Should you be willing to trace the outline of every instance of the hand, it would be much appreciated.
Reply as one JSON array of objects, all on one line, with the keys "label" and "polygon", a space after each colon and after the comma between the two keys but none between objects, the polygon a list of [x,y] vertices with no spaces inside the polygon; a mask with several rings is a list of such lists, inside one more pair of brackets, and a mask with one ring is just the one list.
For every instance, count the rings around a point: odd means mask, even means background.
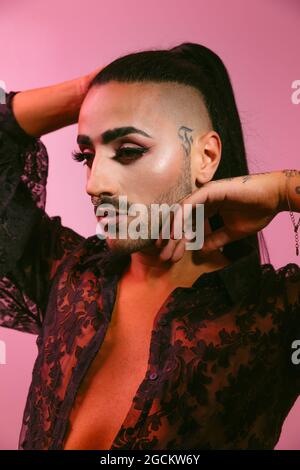
[{"label": "hand", "polygon": [[91,72],[87,74],[80,78],[81,82],[81,93],[85,96],[87,92],[88,88],[89,85],[92,80],[105,66],[104,64],[104,66],[100,66],[95,69]]},{"label": "hand", "polygon": [[[179,202],[181,206],[188,203],[193,209],[198,204],[204,204],[204,218],[207,219],[218,212],[222,218],[225,225],[204,237],[204,243],[201,249],[205,254],[216,250],[231,242],[251,235],[262,229],[282,210],[282,203],[284,196],[284,174],[280,171],[274,172],[253,174],[217,180],[206,183],[199,189],[194,191]],[[162,248],[160,254],[161,259],[176,262],[183,257],[185,249],[185,241],[192,241],[187,238],[174,239],[170,238],[163,247],[162,236],[160,232],[160,237],[155,243],[158,248]],[[183,211],[177,211],[174,216],[170,232],[171,236],[174,232],[174,226],[178,221],[178,217],[182,217],[183,224]]]}]

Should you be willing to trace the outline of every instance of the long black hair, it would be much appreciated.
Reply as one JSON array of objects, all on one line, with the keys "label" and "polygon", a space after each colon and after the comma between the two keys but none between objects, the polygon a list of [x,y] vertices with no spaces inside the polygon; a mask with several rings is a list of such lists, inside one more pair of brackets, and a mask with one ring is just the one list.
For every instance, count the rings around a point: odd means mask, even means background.
[{"label": "long black hair", "polygon": [[[230,78],[226,68],[219,56],[207,47],[196,43],[186,42],[167,50],[155,49],[131,53],[118,58],[103,68],[93,79],[89,85],[89,89],[94,86],[104,84],[113,81],[129,83],[140,82],[175,82],[191,86],[198,90],[207,108],[214,130],[219,134],[222,144],[222,153],[219,165],[212,180],[249,174],[241,122],[238,111]],[[233,261],[254,250],[258,253],[257,260],[261,256],[265,262],[270,262],[269,255],[263,234],[259,232],[239,240],[226,244],[223,249],[223,254]],[[209,218],[211,229],[215,230],[224,225],[219,213]]]}]

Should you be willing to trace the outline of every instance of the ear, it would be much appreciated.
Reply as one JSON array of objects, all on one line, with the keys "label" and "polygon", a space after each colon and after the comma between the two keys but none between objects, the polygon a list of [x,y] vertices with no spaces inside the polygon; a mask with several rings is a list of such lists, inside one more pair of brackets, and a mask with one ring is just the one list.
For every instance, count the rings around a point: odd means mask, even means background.
[{"label": "ear", "polygon": [[207,182],[211,180],[218,167],[221,157],[222,146],[220,137],[218,133],[212,130],[202,135],[197,136],[191,154],[191,165],[192,183],[195,189],[200,187]]}]

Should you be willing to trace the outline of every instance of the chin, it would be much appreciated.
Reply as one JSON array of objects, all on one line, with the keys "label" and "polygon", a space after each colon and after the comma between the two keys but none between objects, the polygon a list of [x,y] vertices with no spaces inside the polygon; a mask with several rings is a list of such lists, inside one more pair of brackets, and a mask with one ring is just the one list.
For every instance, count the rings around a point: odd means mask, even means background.
[{"label": "chin", "polygon": [[154,245],[156,240],[138,238],[140,239],[126,239],[110,238],[108,235],[106,238],[106,242],[111,252],[116,255],[127,255],[135,252],[140,251]]}]

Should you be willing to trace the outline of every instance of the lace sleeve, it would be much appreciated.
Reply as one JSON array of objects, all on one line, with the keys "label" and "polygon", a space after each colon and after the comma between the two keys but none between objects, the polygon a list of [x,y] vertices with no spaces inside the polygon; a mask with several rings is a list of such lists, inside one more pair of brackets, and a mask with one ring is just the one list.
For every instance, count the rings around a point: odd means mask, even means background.
[{"label": "lace sleeve", "polygon": [[50,217],[45,213],[46,188],[48,169],[48,156],[46,148],[40,139],[30,136],[20,127],[12,111],[12,99],[18,91],[12,91],[6,94],[6,104],[0,104],[0,326],[12,328],[22,331],[38,334],[43,321],[48,295],[52,280],[59,266],[70,252],[84,239],[70,228],[62,226],[60,216]]}]

